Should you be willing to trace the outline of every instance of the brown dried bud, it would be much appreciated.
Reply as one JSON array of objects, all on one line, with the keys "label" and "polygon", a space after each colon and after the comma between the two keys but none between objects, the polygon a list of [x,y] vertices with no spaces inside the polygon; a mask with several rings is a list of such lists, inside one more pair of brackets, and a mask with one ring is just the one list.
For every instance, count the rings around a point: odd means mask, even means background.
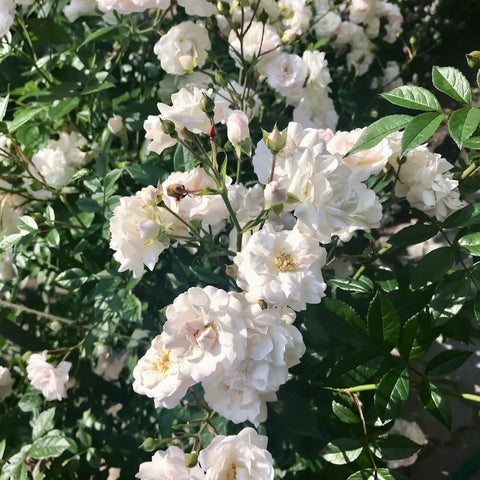
[{"label": "brown dried bud", "polygon": [[189,192],[185,187],[183,184],[179,184],[177,183],[175,184],[171,184],[166,187],[167,195],[174,198],[178,201],[179,201],[187,196],[188,196]]}]

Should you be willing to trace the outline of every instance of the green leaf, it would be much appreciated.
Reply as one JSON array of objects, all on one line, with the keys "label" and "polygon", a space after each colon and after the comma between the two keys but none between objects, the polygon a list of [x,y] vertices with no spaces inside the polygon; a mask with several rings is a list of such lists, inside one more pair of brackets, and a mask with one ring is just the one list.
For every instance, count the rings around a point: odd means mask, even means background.
[{"label": "green leaf", "polygon": [[338,419],[344,423],[351,424],[355,424],[360,423],[361,419],[355,410],[355,406],[353,402],[349,396],[343,394],[339,394],[337,399],[332,400],[332,412]]},{"label": "green leaf", "polygon": [[425,373],[428,375],[442,375],[453,371],[460,367],[472,354],[472,351],[446,350],[439,353],[428,362],[425,369]]},{"label": "green leaf", "polygon": [[78,49],[84,46],[93,41],[98,40],[102,38],[111,38],[115,35],[111,35],[117,32],[121,33],[121,30],[125,30],[125,27],[122,25],[112,25],[114,26],[109,26],[94,30],[93,32],[88,35],[85,39],[77,48]]},{"label": "green leaf", "polygon": [[115,78],[105,71],[101,71],[96,73],[94,78],[89,79],[83,90],[80,93],[83,95],[87,95],[98,92],[115,87]]},{"label": "green leaf", "polygon": [[332,464],[338,465],[342,465],[350,463],[356,460],[362,452],[363,448],[363,444],[359,439],[349,438],[340,438],[328,443],[320,452],[320,456],[326,461]]},{"label": "green leaf", "polygon": [[2,98],[0,98],[0,121],[2,121],[6,113],[7,108],[9,100],[9,93],[6,97]]},{"label": "green leaf", "polygon": [[428,112],[419,115],[412,119],[406,127],[402,137],[400,157],[402,157],[411,150],[424,143],[431,137],[446,116],[444,114],[435,112]]},{"label": "green leaf", "polygon": [[459,245],[460,245],[473,255],[480,256],[480,232],[471,233],[466,235],[462,237],[458,240]]},{"label": "green leaf", "polygon": [[393,472],[385,468],[380,468],[375,471],[373,468],[367,468],[359,471],[350,476],[349,476],[347,480],[408,480],[407,477],[396,472]]},{"label": "green leaf", "polygon": [[21,398],[18,404],[19,408],[24,412],[28,412],[33,411],[41,406],[43,402],[42,398],[40,396],[39,392],[26,392]]},{"label": "green leaf", "polygon": [[15,114],[14,118],[11,122],[7,122],[8,130],[10,133],[14,133],[17,129],[37,116],[41,112],[43,111],[43,107],[33,107],[31,108],[21,109],[17,110],[18,114],[19,115]]},{"label": "green leaf", "polygon": [[76,201],[76,204],[80,211],[89,212],[99,212],[100,210],[100,206],[97,201],[91,198],[81,198]]},{"label": "green leaf", "polygon": [[480,149],[480,136],[476,136],[470,138],[463,143],[463,147],[465,148],[474,149]]},{"label": "green leaf", "polygon": [[173,166],[175,171],[187,171],[191,170],[195,167],[197,162],[195,158],[186,148],[181,145],[177,145],[174,156],[173,161]]},{"label": "green leaf", "polygon": [[57,408],[53,407],[49,409],[40,413],[37,417],[33,419],[32,424],[32,439],[35,440],[44,435],[48,431],[53,429],[54,425],[53,421],[54,419],[56,409]]},{"label": "green leaf", "polygon": [[464,75],[460,71],[453,67],[442,67],[434,66],[432,70],[432,80],[435,87],[452,98],[463,104],[470,105],[472,104],[472,92],[468,81]]},{"label": "green leaf", "polygon": [[72,97],[58,102],[48,110],[48,114],[51,119],[55,120],[63,117],[69,113],[73,110],[79,105],[80,101],[79,97]]},{"label": "green leaf", "polygon": [[456,211],[446,218],[443,223],[443,227],[448,229],[461,227],[468,226],[475,224],[480,223],[480,203],[475,203],[467,205],[461,209]]},{"label": "green leaf", "polygon": [[476,294],[474,300],[474,311],[476,320],[480,323],[480,289]]},{"label": "green leaf", "polygon": [[453,112],[448,121],[448,127],[450,134],[459,147],[462,148],[464,142],[470,138],[477,128],[480,122],[480,109],[467,107]]},{"label": "green leaf", "polygon": [[348,324],[361,330],[366,332],[366,325],[364,321],[356,311],[348,304],[339,300],[332,298],[328,297],[324,299],[324,304],[327,309],[341,318],[345,320]]},{"label": "green leaf", "polygon": [[387,419],[394,418],[400,411],[404,403],[408,399],[410,386],[408,369],[397,367],[388,371],[381,379],[377,386],[374,399],[375,407],[378,414],[381,419]]},{"label": "green leaf", "polygon": [[37,38],[43,43],[50,45],[55,44],[68,44],[71,42],[71,38],[68,32],[57,23],[50,18],[35,18],[32,17],[24,19],[26,23],[29,31],[34,33]]},{"label": "green leaf", "polygon": [[437,326],[442,324],[457,315],[462,308],[470,291],[470,280],[460,271],[446,277],[444,282],[438,286],[432,299],[430,305],[433,317]]},{"label": "green leaf", "polygon": [[383,435],[380,436],[372,442],[371,449],[375,456],[385,461],[403,459],[410,457],[416,453],[422,446],[405,437],[398,435]]},{"label": "green leaf", "polygon": [[435,96],[428,90],[422,87],[405,85],[405,86],[398,87],[386,93],[381,94],[381,96],[391,103],[400,106],[412,109],[427,111],[436,111],[441,112],[441,105]]},{"label": "green leaf", "polygon": [[367,318],[368,329],[371,335],[376,342],[383,345],[387,345],[387,348],[391,348],[398,341],[401,324],[400,319],[393,304],[379,291],[372,301],[368,309]]},{"label": "green leaf", "polygon": [[411,283],[413,288],[417,289],[423,286],[428,282],[434,282],[438,280],[446,274],[452,266],[455,261],[455,254],[451,247],[442,247],[428,253],[419,261],[411,274]]},{"label": "green leaf", "polygon": [[26,461],[28,453],[30,449],[30,445],[24,445],[20,451],[8,459],[7,463],[3,465],[0,474],[0,480],[27,480],[27,470],[25,461]]},{"label": "green leaf", "polygon": [[480,88],[480,68],[477,72],[476,78],[477,86],[479,86]]},{"label": "green leaf", "polygon": [[435,225],[427,224],[418,224],[419,223],[406,227],[393,235],[388,241],[392,246],[401,248],[423,242],[433,237],[438,233],[438,229]]},{"label": "green leaf", "polygon": [[369,149],[375,146],[388,135],[393,132],[401,130],[412,120],[412,117],[408,115],[399,115],[391,115],[380,119],[369,125],[359,138],[352,148],[346,155],[347,156],[355,153],[359,151]]},{"label": "green leaf", "polygon": [[43,437],[39,438],[33,442],[29,454],[29,456],[35,459],[43,459],[52,457],[55,458],[59,456],[66,450],[71,446],[67,439],[64,436],[56,434],[58,435],[50,435]]},{"label": "green leaf", "polygon": [[434,333],[430,324],[431,320],[429,315],[424,312],[420,312],[408,320],[403,326],[400,334],[400,338],[398,346],[399,353],[404,360],[408,362],[413,362],[423,357],[428,350],[434,339]]},{"label": "green leaf", "polygon": [[46,237],[46,240],[49,247],[54,248],[58,248],[60,244],[60,236],[58,231],[54,229],[53,229],[48,232],[48,233]]},{"label": "green leaf", "polygon": [[71,268],[73,269],[68,269],[62,272],[57,276],[55,280],[56,284],[63,288],[68,289],[73,289],[77,288],[81,286],[89,280],[89,276],[87,272],[79,268]]},{"label": "green leaf", "polygon": [[331,279],[331,285],[339,288],[346,291],[370,294],[374,289],[374,284],[368,277],[362,276],[357,280],[349,279]]},{"label": "green leaf", "polygon": [[442,424],[450,429],[451,427],[451,412],[447,402],[436,385],[426,380],[423,380],[420,390],[420,397],[427,411]]},{"label": "green leaf", "polygon": [[0,462],[3,458],[3,457],[5,449],[6,443],[6,439],[2,439],[4,440],[0,441]]}]

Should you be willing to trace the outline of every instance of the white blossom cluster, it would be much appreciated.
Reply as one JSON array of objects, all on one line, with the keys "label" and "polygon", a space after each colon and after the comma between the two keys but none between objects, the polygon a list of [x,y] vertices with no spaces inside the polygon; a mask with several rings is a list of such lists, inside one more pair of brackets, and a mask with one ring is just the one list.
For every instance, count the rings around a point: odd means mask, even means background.
[{"label": "white blossom cluster", "polygon": [[[33,155],[29,169],[32,176],[39,181],[49,187],[56,188],[63,186],[77,170],[91,160],[91,155],[81,150],[81,147],[86,146],[88,142],[82,135],[77,132],[73,131],[69,133],[60,131],[58,139],[50,139],[45,146],[39,150]],[[38,199],[46,199],[51,197],[51,192],[43,189],[39,190],[32,190],[27,182],[27,188],[34,197]]]},{"label": "white blossom cluster", "polygon": [[163,328],[163,332],[154,339],[150,348],[139,361],[133,373],[135,379],[133,387],[136,392],[154,399],[156,405],[171,409],[178,404],[190,386],[201,382],[205,392],[205,400],[216,411],[236,423],[248,420],[257,425],[267,418],[266,402],[276,400],[275,392],[287,380],[289,368],[298,363],[305,350],[300,332],[292,325],[295,315],[289,308],[273,308],[263,309],[256,303],[249,302],[244,295],[208,286],[204,288],[193,287],[176,298],[166,311],[167,320]]},{"label": "white blossom cluster", "polygon": [[216,436],[208,446],[199,452],[198,464],[191,467],[186,466],[186,454],[179,448],[173,445],[165,451],[157,451],[153,456],[151,461],[142,463],[135,477],[140,480],[194,480],[251,479],[274,480],[273,460],[271,454],[266,450],[267,444],[267,437],[258,434],[251,428],[246,427],[236,435],[225,436],[221,435]]}]

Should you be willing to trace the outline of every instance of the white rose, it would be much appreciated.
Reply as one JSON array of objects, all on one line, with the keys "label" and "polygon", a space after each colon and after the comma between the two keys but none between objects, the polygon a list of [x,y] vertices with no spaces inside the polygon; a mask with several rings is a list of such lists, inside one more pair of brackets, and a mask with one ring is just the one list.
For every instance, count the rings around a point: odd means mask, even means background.
[{"label": "white rose", "polygon": [[0,402],[2,401],[12,393],[13,389],[12,389],[14,382],[11,376],[9,369],[5,367],[0,367]]},{"label": "white rose", "polygon": [[162,68],[168,73],[176,75],[182,75],[204,65],[206,60],[206,52],[211,49],[211,43],[206,29],[203,25],[194,23],[190,21],[186,21],[172,27],[160,39],[154,46],[154,51],[161,63]]},{"label": "white rose", "polygon": [[148,9],[152,9],[154,8],[164,10],[170,5],[170,0],[97,0],[99,9],[106,13],[115,10],[123,14],[128,14],[138,12],[142,12]]},{"label": "white rose", "polygon": [[223,290],[210,286],[203,288],[192,287],[186,292],[178,296],[166,310],[167,321],[164,325],[162,336],[165,348],[170,350],[173,361],[179,362],[182,374],[198,382],[215,378],[235,370],[236,366],[245,358],[246,350],[246,329],[244,320],[242,316],[242,305],[240,301]]},{"label": "white rose", "polygon": [[187,15],[193,16],[208,17],[216,14],[217,12],[216,6],[206,0],[178,0],[177,3],[181,6],[185,8]]},{"label": "white rose", "polygon": [[46,361],[47,352],[46,350],[39,354],[32,354],[27,361],[27,372],[28,378],[32,386],[37,389],[42,391],[43,396],[48,400],[62,400],[65,396],[65,385],[69,378],[68,373],[71,367],[71,362],[61,361],[56,368]]},{"label": "white rose", "polygon": [[43,182],[44,181],[50,187],[56,188],[65,184],[68,179],[72,176],[75,170],[74,167],[67,164],[67,160],[63,151],[58,148],[52,148],[44,147],[35,153],[32,158],[32,164],[37,168],[31,168],[30,170],[34,177]]},{"label": "white rose", "polygon": [[255,58],[264,61],[269,57],[278,53],[278,49],[281,45],[281,40],[273,27],[258,21],[252,21],[251,23],[245,24],[244,29],[249,24],[249,28],[243,36],[242,45],[235,31],[231,30],[229,37],[229,45],[237,58],[241,51],[246,61],[251,61]]},{"label": "white rose", "polygon": [[293,121],[301,124],[305,127],[324,129],[330,129],[335,130],[338,122],[338,115],[332,100],[328,95],[328,89],[320,89],[313,83],[302,89],[301,98],[298,104],[293,111]]},{"label": "white rose", "polygon": [[246,427],[236,435],[228,436],[219,435],[214,438],[208,447],[200,452],[199,457],[199,462],[202,468],[206,473],[207,480],[242,479],[252,479],[273,480],[274,476],[273,461],[270,453],[266,450],[267,444],[267,437],[259,435],[251,428]]},{"label": "white rose", "polygon": [[309,84],[313,84],[320,88],[326,88],[328,84],[332,81],[328,67],[328,63],[325,57],[325,52],[313,51],[306,50],[302,55],[302,59],[307,69],[308,75],[307,81]]},{"label": "white rose", "polygon": [[307,73],[307,69],[301,57],[295,54],[281,52],[276,55],[260,63],[258,67],[259,72],[267,77],[267,81],[271,88],[286,97],[287,103],[293,105],[298,104],[301,95],[300,91],[306,79]]},{"label": "white rose", "polygon": [[289,31],[299,35],[305,32],[308,28],[312,15],[311,8],[307,5],[305,0],[284,0],[281,2],[282,10],[281,8],[282,18],[282,26],[285,31]]},{"label": "white rose", "polygon": [[254,302],[261,300],[272,306],[288,306],[298,311],[306,309],[306,303],[320,303],[321,299],[325,294],[326,285],[323,281],[321,269],[324,265],[326,260],[326,252],[314,238],[305,235],[296,230],[276,232],[266,224],[260,231],[254,233],[243,250],[236,255],[234,262],[238,269],[237,282],[238,286],[244,290],[249,301]]},{"label": "white rose", "polygon": [[95,11],[97,3],[96,0],[70,0],[69,4],[64,7],[63,10],[64,15],[66,16],[69,22],[74,22],[78,18],[82,16],[86,16],[95,15]]},{"label": "white rose", "polygon": [[119,271],[132,270],[134,278],[138,278],[144,273],[144,265],[152,271],[158,259],[159,254],[170,245],[170,235],[175,236],[182,227],[177,219],[165,209],[156,205],[156,200],[149,200],[149,196],[155,198],[160,195],[155,187],[149,185],[133,196],[120,198],[120,204],[114,209],[110,224],[110,248],[115,249],[114,257],[120,264]]},{"label": "white rose", "polygon": [[147,150],[160,154],[167,148],[176,145],[177,140],[173,138],[169,135],[163,131],[160,117],[158,116],[149,115],[145,121],[143,125],[144,129],[146,132],[145,139],[151,140],[147,146]]},{"label": "white rose", "polygon": [[340,15],[336,12],[330,11],[322,12],[319,17],[315,21],[314,26],[314,30],[316,34],[319,38],[333,35],[336,31],[341,23],[341,19]]},{"label": "white rose", "polygon": [[195,383],[192,379],[183,375],[180,371],[179,363],[170,358],[171,351],[165,348],[161,334],[152,340],[151,346],[142,358],[140,358],[133,371],[133,379],[134,377],[133,389],[136,393],[144,395],[155,400],[155,407],[173,408],[180,402],[189,387]]},{"label": "white rose", "polygon": [[139,471],[134,477],[140,480],[204,480],[204,475],[202,469],[198,466],[190,468],[185,465],[185,453],[179,447],[171,446],[165,451],[157,451],[153,456],[151,461],[140,464]]}]

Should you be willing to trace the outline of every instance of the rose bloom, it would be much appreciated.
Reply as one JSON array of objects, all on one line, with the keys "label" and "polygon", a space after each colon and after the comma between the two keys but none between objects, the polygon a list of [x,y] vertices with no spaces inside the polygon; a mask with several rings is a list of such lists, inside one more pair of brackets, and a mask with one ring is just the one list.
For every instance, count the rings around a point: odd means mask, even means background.
[{"label": "rose bloom", "polygon": [[[263,61],[278,53],[278,47],[280,47],[282,43],[280,38],[273,27],[258,21],[254,21],[250,24],[246,22],[245,26],[250,25],[248,30],[243,37],[243,54],[246,61],[252,61],[255,57],[262,61]],[[242,51],[241,47],[240,40],[234,30],[231,30],[229,37],[229,44],[233,50],[239,53]]]},{"label": "rose bloom", "polygon": [[157,206],[161,193],[153,186],[143,188],[133,196],[122,197],[118,206],[114,209],[112,218],[110,220],[110,248],[115,250],[114,259],[120,263],[119,272],[131,270],[135,278],[139,278],[144,273],[144,265],[152,271],[158,259],[159,254],[170,246],[170,236],[174,237],[185,232],[185,229],[175,217],[164,208]]},{"label": "rose bloom", "polygon": [[307,83],[316,85],[319,88],[326,88],[328,84],[332,81],[328,68],[328,63],[325,57],[325,52],[314,51],[312,52],[307,50],[302,54],[302,59],[307,69],[308,74],[307,79]]},{"label": "rose bloom", "polygon": [[64,7],[63,10],[64,15],[66,16],[69,22],[74,22],[78,18],[82,16],[88,16],[95,15],[96,11],[95,11],[97,3],[96,0],[70,0],[69,4]]},{"label": "rose bloom", "polygon": [[157,451],[153,456],[151,461],[142,463],[139,468],[139,472],[134,477],[140,480],[200,480],[204,479],[204,472],[198,465],[190,468],[185,465],[185,453],[179,447],[171,446],[165,451]]},{"label": "rose bloom", "polygon": [[315,84],[308,84],[301,92],[301,98],[293,112],[293,121],[301,124],[305,127],[324,129],[330,129],[335,130],[338,122],[338,115],[332,100],[328,95],[330,88],[320,88]]},{"label": "rose bloom", "polygon": [[9,33],[10,28],[13,23],[14,19],[15,11],[15,3],[11,0],[0,0],[0,38]]},{"label": "rose bloom", "polygon": [[165,10],[170,4],[170,0],[97,0],[99,9],[104,12],[110,12],[113,10],[123,14],[128,14],[138,12],[142,12],[146,10],[155,8]]},{"label": "rose bloom", "polygon": [[184,7],[186,14],[192,16],[208,17],[217,14],[216,6],[206,0],[177,0],[178,5]]},{"label": "rose bloom", "polygon": [[41,391],[44,397],[48,400],[62,400],[65,396],[65,385],[69,378],[69,371],[72,365],[70,362],[62,361],[55,367],[46,361],[47,352],[46,350],[39,354],[32,354],[27,361],[27,373],[29,381],[34,388]]},{"label": "rose bloom", "polygon": [[165,348],[171,351],[171,359],[180,363],[180,369],[183,375],[193,378],[197,382],[217,377],[233,370],[244,359],[246,351],[246,331],[245,322],[242,316],[242,305],[240,301],[223,290],[210,286],[204,288],[192,287],[186,292],[178,296],[166,310],[167,320],[164,325],[162,336]]},{"label": "rose bloom", "polygon": [[11,376],[10,371],[5,367],[0,367],[0,402],[2,401],[12,393],[13,389],[12,389],[14,381]]},{"label": "rose bloom", "polygon": [[326,11],[319,14],[313,25],[314,30],[318,38],[319,37],[330,36],[334,34],[342,21],[340,16],[337,12],[331,11]]},{"label": "rose bloom", "polygon": [[284,0],[281,2],[282,8],[282,26],[285,33],[292,33],[296,35],[299,35],[303,33],[308,29],[312,14],[311,8],[307,5],[305,0]]},{"label": "rose bloom", "polygon": [[195,383],[192,379],[182,375],[179,363],[171,359],[171,350],[165,349],[161,335],[157,335],[152,341],[151,346],[142,358],[140,358],[133,371],[133,379],[134,377],[133,389],[136,393],[141,394],[154,399],[156,407],[173,408],[180,402],[189,387]]},{"label": "rose bloom", "polygon": [[267,81],[271,88],[286,97],[287,103],[291,105],[297,105],[301,96],[300,91],[306,79],[307,74],[307,70],[302,58],[295,54],[282,52],[272,56],[267,60],[261,62],[258,67],[259,72],[267,77]]},{"label": "rose bloom", "polygon": [[273,461],[270,453],[266,450],[267,444],[267,437],[257,434],[254,429],[247,427],[236,435],[227,436],[219,435],[214,438],[208,447],[201,451],[199,455],[199,462],[202,468],[206,473],[206,480],[220,480],[231,479],[254,480],[273,480],[274,476]]},{"label": "rose bloom", "polygon": [[211,49],[211,45],[207,30],[203,25],[194,23],[190,21],[186,21],[170,28],[166,34],[161,37],[154,47],[154,52],[160,60],[162,68],[168,73],[176,75],[182,75],[190,72],[197,67],[201,67],[205,64],[206,58],[206,52]]},{"label": "rose bloom", "polygon": [[326,260],[326,252],[324,248],[320,247],[317,240],[301,233],[297,230],[276,232],[267,223],[262,230],[254,233],[243,250],[236,255],[234,262],[238,269],[237,283],[239,287],[245,291],[248,300],[252,302],[263,300],[271,306],[289,306],[297,311],[306,309],[306,303],[320,303],[321,299],[325,294],[326,285],[323,281],[321,269],[324,265]]}]

